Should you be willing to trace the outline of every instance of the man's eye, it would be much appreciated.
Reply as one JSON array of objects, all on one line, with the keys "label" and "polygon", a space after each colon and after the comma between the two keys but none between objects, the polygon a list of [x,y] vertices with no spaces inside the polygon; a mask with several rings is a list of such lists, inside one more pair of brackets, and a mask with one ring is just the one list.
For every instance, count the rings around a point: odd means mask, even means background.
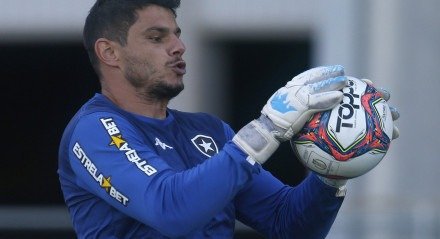
[{"label": "man's eye", "polygon": [[162,40],[162,38],[160,37],[150,37],[151,40],[155,42],[161,42]]}]

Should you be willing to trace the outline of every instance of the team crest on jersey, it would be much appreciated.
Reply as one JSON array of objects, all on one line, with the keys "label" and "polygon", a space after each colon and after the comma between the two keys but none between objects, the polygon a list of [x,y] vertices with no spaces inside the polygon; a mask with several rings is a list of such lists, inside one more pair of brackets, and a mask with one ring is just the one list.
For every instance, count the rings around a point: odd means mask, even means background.
[{"label": "team crest on jersey", "polygon": [[218,148],[215,142],[212,137],[204,135],[196,135],[195,137],[191,139],[192,142],[197,149],[203,154],[209,157],[210,157],[218,153]]}]

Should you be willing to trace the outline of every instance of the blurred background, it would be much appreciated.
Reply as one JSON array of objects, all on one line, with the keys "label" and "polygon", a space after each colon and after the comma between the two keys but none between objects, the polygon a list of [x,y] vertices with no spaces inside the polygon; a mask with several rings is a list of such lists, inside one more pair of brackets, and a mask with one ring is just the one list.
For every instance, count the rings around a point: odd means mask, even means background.
[{"label": "blurred background", "polygon": [[[328,238],[333,239],[357,238],[364,239],[440,238],[440,191],[437,187],[440,164],[439,146],[440,86],[440,1],[432,0],[367,0],[363,1],[341,0],[239,0],[184,0],[178,12],[178,22],[183,31],[182,38],[188,47],[185,55],[188,71],[185,80],[186,90],[171,103],[171,107],[186,111],[205,111],[221,117],[236,130],[253,118],[258,117],[260,109],[272,92],[298,73],[318,65],[343,64],[348,75],[372,79],[376,84],[391,91],[390,103],[399,109],[401,116],[397,124],[401,132],[400,138],[392,143],[390,150],[379,166],[364,176],[349,181],[347,196]],[[81,43],[81,33],[84,20],[94,0],[0,0],[0,77],[2,84],[2,162],[0,168],[0,238],[75,238],[60,190],[56,172],[58,143],[65,126],[78,108],[100,88]],[[265,167],[287,184],[295,185],[308,173],[294,158],[289,146],[284,145]],[[259,238],[252,230],[237,223],[237,238]]]}]

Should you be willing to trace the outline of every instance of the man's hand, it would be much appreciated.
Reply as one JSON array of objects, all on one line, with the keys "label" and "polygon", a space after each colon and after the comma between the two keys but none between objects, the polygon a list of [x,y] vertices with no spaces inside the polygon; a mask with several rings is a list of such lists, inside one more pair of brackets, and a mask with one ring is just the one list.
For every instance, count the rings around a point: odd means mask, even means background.
[{"label": "man's hand", "polygon": [[262,114],[268,117],[278,129],[275,136],[281,142],[288,140],[303,127],[306,121],[315,113],[319,111],[329,110],[337,105],[343,98],[343,94],[340,90],[347,85],[347,80],[344,75],[343,66],[330,66],[328,67],[319,67],[311,69],[295,77],[276,92],[272,96],[262,110]]},{"label": "man's hand", "polygon": [[254,120],[245,126],[234,136],[233,141],[245,152],[250,156],[250,161],[256,161],[262,165],[273,153],[278,147],[280,143],[288,140],[303,127],[306,121],[316,112],[330,109],[337,105],[343,98],[343,94],[340,90],[347,85],[347,80],[344,75],[344,71],[343,66],[327,66],[314,68],[304,72],[295,77],[272,95],[262,110],[262,116],[258,119]]}]

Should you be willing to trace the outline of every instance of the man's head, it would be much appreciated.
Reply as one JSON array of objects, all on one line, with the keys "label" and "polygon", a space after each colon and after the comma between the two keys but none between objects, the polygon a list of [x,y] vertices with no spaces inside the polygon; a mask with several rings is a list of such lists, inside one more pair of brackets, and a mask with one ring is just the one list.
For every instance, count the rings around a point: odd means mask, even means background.
[{"label": "man's head", "polygon": [[[175,21],[176,11],[180,4],[180,0],[98,0],[91,9],[85,23],[83,35],[85,47],[89,55],[90,62],[101,79],[103,75],[103,66],[121,70],[121,74],[128,80],[131,85],[140,91],[155,91],[153,92],[141,92],[160,98],[171,98],[178,94],[183,88],[183,84],[177,86],[172,78],[176,77],[181,79],[185,71],[185,64],[181,57],[186,49],[180,39],[180,29]],[[171,89],[176,87],[180,89]]]},{"label": "man's head", "polygon": [[138,17],[136,11],[141,9],[150,5],[158,5],[170,9],[176,16],[176,10],[180,5],[180,0],[97,0],[91,9],[85,23],[83,34],[84,44],[89,56],[91,62],[94,68],[99,72],[98,68],[99,60],[98,60],[94,49],[96,40],[100,38],[104,38],[115,41],[124,46],[127,41],[127,36],[129,28],[134,24]]}]

